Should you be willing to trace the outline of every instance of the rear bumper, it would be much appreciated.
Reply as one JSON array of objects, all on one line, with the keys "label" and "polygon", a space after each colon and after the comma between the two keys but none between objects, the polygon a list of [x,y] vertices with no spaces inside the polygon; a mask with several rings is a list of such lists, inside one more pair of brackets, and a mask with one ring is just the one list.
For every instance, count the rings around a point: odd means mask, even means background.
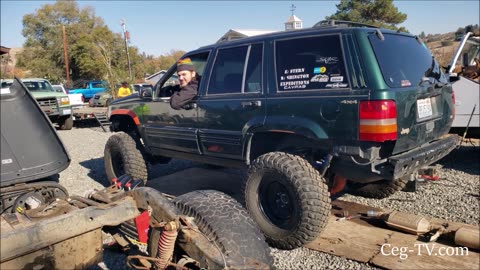
[{"label": "rear bumper", "polygon": [[440,139],[414,149],[388,158],[387,163],[379,164],[375,169],[379,171],[383,178],[393,180],[414,172],[415,171],[421,168],[429,165],[442,158],[452,151],[457,145],[459,141],[459,135],[450,134],[444,136]]}]

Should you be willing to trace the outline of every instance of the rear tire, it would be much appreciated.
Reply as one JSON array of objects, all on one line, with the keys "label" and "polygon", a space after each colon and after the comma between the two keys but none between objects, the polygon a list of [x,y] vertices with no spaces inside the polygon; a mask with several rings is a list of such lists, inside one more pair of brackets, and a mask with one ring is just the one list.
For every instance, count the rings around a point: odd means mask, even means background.
[{"label": "rear tire", "polygon": [[59,128],[61,130],[71,130],[73,127],[73,116],[71,115],[65,118],[64,118],[58,122]]},{"label": "rear tire", "polygon": [[364,197],[369,198],[381,199],[386,198],[401,190],[405,187],[409,180],[408,176],[400,178],[393,180],[381,180],[374,182],[365,184],[353,183],[349,185],[349,190],[350,188],[352,194]]},{"label": "rear tire", "polygon": [[267,242],[272,246],[282,249],[294,249],[312,241],[317,237],[327,224],[331,207],[328,189],[322,176],[305,160],[298,156],[280,152],[271,152],[263,155],[254,160],[249,169],[244,186],[245,204],[251,215],[267,238]]},{"label": "rear tire", "polygon": [[104,157],[105,169],[108,180],[112,181],[113,178],[117,178],[125,174],[130,176],[134,179],[142,179],[145,184],[148,178],[147,166],[141,152],[138,148],[138,145],[131,136],[123,132],[119,132],[111,136],[107,141],[104,152]]},{"label": "rear tire", "polygon": [[[273,260],[268,247],[261,232],[245,210],[239,203],[229,196],[221,192],[212,190],[203,190],[201,191],[195,191],[176,197],[173,201],[180,213],[194,218],[194,223],[206,237],[214,242],[224,255],[226,260],[227,269],[256,269],[267,268],[273,264]],[[148,246],[152,248],[149,253],[153,257],[155,257],[157,250],[158,243],[152,243]],[[158,237],[149,237],[153,242],[158,239]],[[206,268],[208,265],[199,266]]]}]

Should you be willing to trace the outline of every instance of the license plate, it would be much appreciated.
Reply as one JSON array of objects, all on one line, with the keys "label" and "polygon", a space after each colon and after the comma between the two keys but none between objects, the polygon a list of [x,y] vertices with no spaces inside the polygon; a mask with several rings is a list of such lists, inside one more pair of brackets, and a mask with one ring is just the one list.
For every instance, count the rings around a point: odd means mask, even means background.
[{"label": "license plate", "polygon": [[64,115],[71,114],[71,110],[70,109],[66,109],[62,111],[64,112],[63,113]]},{"label": "license plate", "polygon": [[417,110],[419,119],[425,118],[431,116],[432,114],[432,107],[430,98],[425,98],[427,99],[421,99],[417,100]]}]

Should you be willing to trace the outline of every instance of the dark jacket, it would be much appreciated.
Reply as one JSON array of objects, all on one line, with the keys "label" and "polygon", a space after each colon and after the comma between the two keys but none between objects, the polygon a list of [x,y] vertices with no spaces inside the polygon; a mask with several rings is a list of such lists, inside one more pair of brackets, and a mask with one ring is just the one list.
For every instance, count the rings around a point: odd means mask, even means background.
[{"label": "dark jacket", "polygon": [[192,80],[183,88],[178,91],[174,92],[172,96],[171,97],[170,103],[172,108],[177,110],[182,109],[184,105],[188,103],[191,100],[197,95],[198,83],[195,79],[195,81]]}]

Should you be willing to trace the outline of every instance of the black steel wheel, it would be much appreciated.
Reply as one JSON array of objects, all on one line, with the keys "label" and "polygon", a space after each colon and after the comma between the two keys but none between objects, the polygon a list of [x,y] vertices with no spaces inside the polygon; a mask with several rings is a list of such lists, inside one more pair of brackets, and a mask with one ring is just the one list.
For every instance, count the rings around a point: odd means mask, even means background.
[{"label": "black steel wheel", "polygon": [[246,175],[244,187],[245,204],[252,217],[257,223],[271,246],[282,249],[293,249],[313,241],[321,232],[327,223],[331,207],[327,185],[318,172],[304,159],[298,156],[281,152],[272,152],[260,156],[253,161]]}]

